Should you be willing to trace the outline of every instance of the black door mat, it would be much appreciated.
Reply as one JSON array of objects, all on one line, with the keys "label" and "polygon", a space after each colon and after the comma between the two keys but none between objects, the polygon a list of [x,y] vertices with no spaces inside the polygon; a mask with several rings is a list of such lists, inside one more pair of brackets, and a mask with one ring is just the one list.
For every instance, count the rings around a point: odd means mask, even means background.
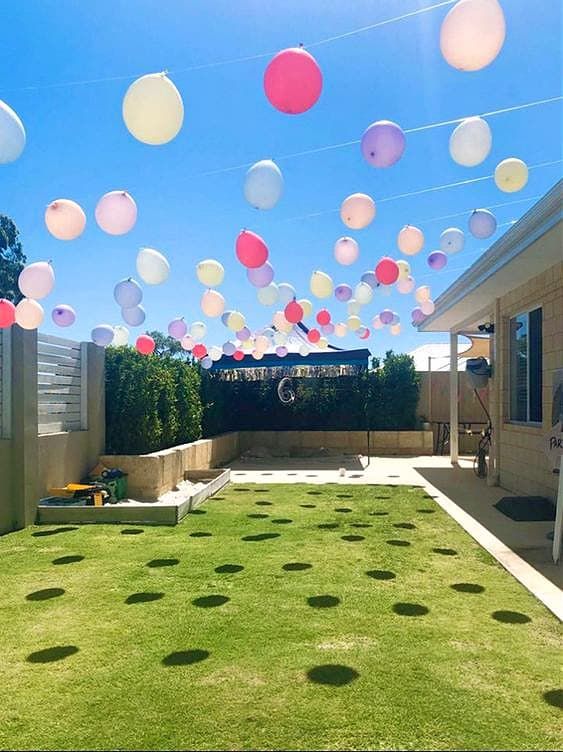
[{"label": "black door mat", "polygon": [[543,497],[533,496],[525,497],[504,497],[497,502],[495,506],[499,511],[514,521],[532,521],[545,522],[555,520],[555,507],[549,500]]}]

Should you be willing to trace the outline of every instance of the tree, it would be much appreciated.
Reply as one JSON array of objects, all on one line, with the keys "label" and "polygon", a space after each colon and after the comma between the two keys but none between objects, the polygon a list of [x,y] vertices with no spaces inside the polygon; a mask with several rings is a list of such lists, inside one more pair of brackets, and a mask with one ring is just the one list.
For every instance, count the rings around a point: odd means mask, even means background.
[{"label": "tree", "polygon": [[170,336],[164,334],[158,331],[149,331],[145,333],[155,340],[155,349],[154,354],[163,357],[169,357],[176,358],[187,361],[191,359],[190,353],[183,349],[179,341]]},{"label": "tree", "polygon": [[19,302],[22,297],[17,284],[18,278],[27,261],[19,237],[19,231],[12,219],[5,215],[0,214],[0,297],[5,298],[15,303]]}]

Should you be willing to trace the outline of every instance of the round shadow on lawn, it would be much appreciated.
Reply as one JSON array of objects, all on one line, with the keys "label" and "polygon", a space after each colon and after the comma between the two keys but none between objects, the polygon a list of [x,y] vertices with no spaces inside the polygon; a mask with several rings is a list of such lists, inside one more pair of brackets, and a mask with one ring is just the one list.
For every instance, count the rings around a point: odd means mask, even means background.
[{"label": "round shadow on lawn", "polygon": [[269,515],[265,513],[252,513],[247,515],[248,518],[253,519],[264,519],[269,517]]},{"label": "round shadow on lawn", "polygon": [[160,592],[137,592],[139,593],[134,593],[127,597],[125,601],[126,604],[132,604],[152,602],[160,599],[164,597],[164,593]]},{"label": "round shadow on lawn", "polygon": [[320,529],[336,529],[339,527],[339,523],[322,523],[317,526]]},{"label": "round shadow on lawn", "polygon": [[372,524],[370,523],[365,523],[357,522],[355,523],[351,523],[351,526],[357,528],[368,528],[372,527]]},{"label": "round shadow on lawn", "polygon": [[563,709],[563,689],[558,689],[554,690],[550,690],[545,692],[542,696],[545,702],[554,707]]},{"label": "round shadow on lawn", "polygon": [[51,562],[55,565],[62,565],[66,564],[75,563],[84,560],[85,557],[81,555],[70,555],[66,556],[60,557]]},{"label": "round shadow on lawn", "polygon": [[280,518],[276,519],[271,519],[272,524],[289,524],[293,522],[293,520],[288,518]]},{"label": "round shadow on lawn", "polygon": [[67,645],[63,646],[56,646],[31,653],[27,656],[26,660],[31,663],[48,663],[58,661],[70,656],[78,652],[79,648],[72,645]]},{"label": "round shadow on lawn", "polygon": [[216,594],[216,595],[203,596],[192,600],[192,604],[198,607],[205,608],[212,608],[221,606],[227,603],[231,599],[225,596]]},{"label": "round shadow on lawn", "polygon": [[52,529],[46,530],[41,530],[31,533],[32,537],[42,537],[55,535],[61,533],[69,532],[78,530],[78,527],[72,526],[66,527],[60,527]]},{"label": "round shadow on lawn", "polygon": [[345,513],[349,513],[353,511],[351,508],[343,507],[341,508],[335,508],[334,512]]},{"label": "round shadow on lawn", "polygon": [[233,489],[231,489],[237,492],[247,492],[251,490],[248,488],[238,487]]},{"label": "round shadow on lawn", "polygon": [[319,596],[314,596],[307,598],[308,605],[314,608],[329,608],[334,607],[340,604],[341,600],[337,597],[329,595],[321,595]]},{"label": "round shadow on lawn", "polygon": [[65,590],[61,588],[48,588],[29,593],[25,596],[27,601],[43,601],[62,596],[65,592]]},{"label": "round shadow on lawn", "polygon": [[173,558],[164,558],[160,559],[154,559],[148,562],[146,566],[150,568],[156,568],[174,566],[179,564],[179,559]]},{"label": "round shadow on lawn", "polygon": [[322,495],[322,492],[320,491],[314,490],[310,490],[306,492],[309,495]]},{"label": "round shadow on lawn", "polygon": [[491,614],[492,618],[498,621],[503,623],[516,624],[520,624],[527,623],[531,621],[530,617],[522,613],[508,610],[498,610]]},{"label": "round shadow on lawn", "polygon": [[308,680],[314,683],[339,687],[349,684],[359,677],[359,673],[352,668],[344,665],[336,664],[327,664],[313,667],[307,673]]},{"label": "round shadow on lawn", "polygon": [[255,502],[256,505],[263,506],[270,506],[274,504],[272,502],[261,500],[263,501],[259,501]]},{"label": "round shadow on lawn", "polygon": [[216,567],[214,571],[221,574],[224,573],[236,573],[244,570],[244,566],[235,564],[224,564]]},{"label": "round shadow on lawn", "polygon": [[345,536],[341,536],[341,539],[348,542],[356,542],[365,540],[365,537],[360,535],[343,535]]},{"label": "round shadow on lawn", "polygon": [[353,498],[353,495],[349,494],[336,494],[336,498],[345,499]]},{"label": "round shadow on lawn", "polygon": [[389,545],[399,547],[407,547],[411,545],[412,544],[408,541],[403,540],[399,539],[390,539],[385,542]]},{"label": "round shadow on lawn", "polygon": [[282,569],[286,571],[301,571],[306,570],[312,568],[312,565],[308,563],[294,562],[283,564]]},{"label": "round shadow on lawn", "polygon": [[210,654],[208,651],[204,650],[194,649],[195,650],[179,651],[173,652],[164,658],[162,660],[162,664],[166,666],[176,666],[191,665],[202,661],[208,658]]},{"label": "round shadow on lawn", "polygon": [[216,501],[219,500],[225,500],[225,497],[223,496],[212,496],[212,499]]},{"label": "round shadow on lawn", "polygon": [[207,512],[204,510],[197,508],[189,511],[188,514],[195,515],[205,515]]},{"label": "round shadow on lawn", "polygon": [[393,525],[395,528],[413,530],[411,529],[416,529],[416,525],[412,523],[406,523],[403,522],[399,523],[394,523]]},{"label": "round shadow on lawn", "polygon": [[281,536],[279,533],[260,533],[262,534],[251,535],[245,536],[241,538],[241,540],[250,542],[254,542],[267,540],[274,539]]},{"label": "round shadow on lawn", "polygon": [[119,532],[123,535],[136,535],[141,534],[145,531],[143,529],[135,528],[126,528],[128,529],[123,529]]},{"label": "round shadow on lawn", "polygon": [[432,551],[438,554],[446,556],[455,556],[459,553],[455,550],[450,548],[444,548],[436,547],[438,548],[433,548]]},{"label": "round shadow on lawn", "polygon": [[428,608],[420,604],[412,603],[408,603],[398,602],[393,605],[393,611],[397,614],[403,616],[407,616],[412,617],[425,615],[430,612]]},{"label": "round shadow on lawn", "polygon": [[367,576],[373,579],[380,580],[391,580],[396,578],[396,574],[394,572],[386,570],[370,570],[365,572]]},{"label": "round shadow on lawn", "polygon": [[472,583],[456,583],[449,586],[453,589],[458,592],[469,593],[481,593],[485,591],[485,587],[478,584]]},{"label": "round shadow on lawn", "polygon": [[370,516],[388,516],[390,512],[386,511],[374,511],[369,513]]},{"label": "round shadow on lawn", "polygon": [[253,489],[253,492],[256,493],[267,493],[271,490],[267,488],[259,488],[257,489]]},{"label": "round shadow on lawn", "polygon": [[300,504],[299,506],[303,508],[311,509],[312,508],[316,508],[316,505],[314,504]]},{"label": "round shadow on lawn", "polygon": [[416,510],[419,513],[427,514],[431,514],[435,513],[436,510],[432,509],[421,508]]},{"label": "round shadow on lawn", "polygon": [[212,537],[212,534],[209,532],[200,531],[196,531],[189,534],[189,537],[199,538],[208,537]]}]

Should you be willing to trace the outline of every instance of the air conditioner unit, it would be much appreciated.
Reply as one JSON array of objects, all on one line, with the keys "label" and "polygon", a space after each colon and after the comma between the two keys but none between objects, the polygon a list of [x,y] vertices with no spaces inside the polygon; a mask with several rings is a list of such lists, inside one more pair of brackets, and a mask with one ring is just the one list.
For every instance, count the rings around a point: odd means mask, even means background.
[{"label": "air conditioner unit", "polygon": [[473,389],[478,389],[484,388],[487,384],[488,380],[491,376],[491,368],[485,357],[469,358],[466,363],[466,371],[469,382]]}]

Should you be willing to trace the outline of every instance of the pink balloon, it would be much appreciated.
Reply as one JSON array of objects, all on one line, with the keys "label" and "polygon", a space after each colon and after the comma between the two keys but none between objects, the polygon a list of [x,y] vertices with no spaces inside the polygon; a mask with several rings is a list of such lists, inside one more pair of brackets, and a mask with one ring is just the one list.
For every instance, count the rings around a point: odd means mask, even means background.
[{"label": "pink balloon", "polygon": [[304,313],[303,309],[301,305],[295,301],[290,301],[292,302],[288,303],[284,310],[284,315],[286,319],[289,323],[295,324],[300,322],[303,318]]},{"label": "pink balloon", "polygon": [[328,325],[331,321],[331,316],[330,312],[326,309],[321,309],[316,316],[317,323],[322,326]]},{"label": "pink balloon", "polygon": [[109,234],[114,235],[123,235],[130,231],[136,223],[137,215],[137,206],[131,195],[124,191],[112,191],[104,195],[99,201],[95,210],[95,217],[100,228]]},{"label": "pink balloon", "polygon": [[410,276],[405,279],[399,279],[397,283],[397,288],[400,294],[409,294],[414,291],[415,284],[415,280]]},{"label": "pink balloon", "polygon": [[249,230],[242,230],[237,237],[235,246],[236,256],[242,265],[250,269],[256,269],[262,266],[266,263],[269,254],[267,246],[264,240],[257,234]]},{"label": "pink balloon", "polygon": [[318,343],[320,339],[321,335],[319,331],[319,330],[313,328],[308,331],[307,336],[308,341],[314,344]]},{"label": "pink balloon", "polygon": [[171,321],[168,325],[168,334],[172,337],[176,339],[181,340],[187,333],[187,325],[183,318],[178,318]]},{"label": "pink balloon", "polygon": [[375,274],[377,279],[381,284],[388,285],[394,284],[398,279],[400,271],[396,262],[391,257],[383,257],[378,263],[375,269]]},{"label": "pink balloon", "polygon": [[136,348],[139,353],[143,355],[149,355],[153,353],[155,349],[155,342],[153,338],[148,335],[144,334],[138,337],[136,341]]},{"label": "pink balloon", "polygon": [[277,53],[267,66],[264,76],[264,90],[269,101],[278,110],[287,114],[299,114],[308,110],[316,103],[320,96],[322,88],[322,73],[318,64],[314,57],[302,48],[289,48]]}]

